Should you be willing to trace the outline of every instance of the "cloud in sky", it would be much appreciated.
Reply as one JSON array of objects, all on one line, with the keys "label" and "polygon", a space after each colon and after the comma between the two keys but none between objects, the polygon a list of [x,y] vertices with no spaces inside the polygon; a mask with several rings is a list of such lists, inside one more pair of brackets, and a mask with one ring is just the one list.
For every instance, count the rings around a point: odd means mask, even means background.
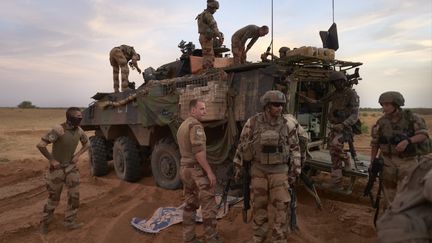
[{"label": "cloud in sky", "polygon": [[[122,1],[116,0],[54,0],[5,0],[0,10],[0,80],[3,86],[0,92],[0,106],[15,106],[24,100],[30,100],[38,106],[67,106],[74,105],[85,106],[92,101],[90,97],[97,92],[110,92],[112,88],[112,71],[108,59],[109,49],[122,44],[133,45],[143,58],[139,63],[141,69],[151,66],[155,68],[181,56],[177,46],[181,40],[192,41],[199,47],[195,16],[205,8],[205,0],[171,1],[141,0]],[[335,0],[335,21],[338,25],[340,48],[336,54],[338,59],[363,62],[360,72],[364,80],[355,88],[361,97],[361,107],[378,107],[377,98],[382,91],[399,90],[406,98],[408,107],[431,107],[432,99],[428,91],[432,89],[432,4],[431,0],[405,1],[399,0],[339,1]],[[274,0],[274,50],[282,46],[297,47],[305,45],[321,46],[318,31],[328,29],[332,22],[331,2],[316,0],[306,1]],[[225,35],[225,44],[230,48],[230,37],[238,29],[248,24],[271,25],[271,14],[270,1],[256,0],[220,0],[221,7],[215,15],[220,29]],[[256,62],[272,40],[269,35],[257,41],[247,58]],[[131,71],[130,80],[142,84],[142,78],[137,72]]]}]

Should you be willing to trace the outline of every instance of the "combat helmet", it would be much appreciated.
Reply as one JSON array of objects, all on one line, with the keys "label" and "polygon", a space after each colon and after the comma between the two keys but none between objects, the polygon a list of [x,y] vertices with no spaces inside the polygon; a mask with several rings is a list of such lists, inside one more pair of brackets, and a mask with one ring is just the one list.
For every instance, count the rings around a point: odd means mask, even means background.
[{"label": "combat helmet", "polygon": [[211,9],[209,8],[215,9],[219,9],[219,2],[215,0],[207,0],[207,8]]},{"label": "combat helmet", "polygon": [[330,73],[329,77],[329,81],[331,82],[343,80],[346,82],[347,80],[347,78],[344,73],[336,71],[332,71],[334,72]]},{"label": "combat helmet", "polygon": [[270,103],[281,103],[285,104],[286,102],[286,97],[281,91],[275,90],[269,90],[271,91],[267,91],[261,98],[260,101],[263,106],[265,106]]},{"label": "combat helmet", "polygon": [[287,53],[285,52],[290,51],[290,48],[284,46],[279,49],[279,53]]},{"label": "combat helmet", "polygon": [[400,106],[404,106],[405,101],[404,98],[401,93],[400,93],[396,91],[389,91],[382,93],[379,98],[379,103],[381,104],[385,102],[393,103],[394,104],[400,107]]}]

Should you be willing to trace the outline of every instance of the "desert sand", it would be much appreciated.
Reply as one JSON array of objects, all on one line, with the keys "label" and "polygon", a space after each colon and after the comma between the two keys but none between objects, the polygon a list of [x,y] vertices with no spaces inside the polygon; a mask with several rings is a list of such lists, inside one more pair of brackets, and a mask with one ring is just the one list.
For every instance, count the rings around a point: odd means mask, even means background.
[{"label": "desert sand", "polygon": [[[91,177],[88,156],[83,156],[79,162],[79,169],[81,174],[80,197],[81,203],[77,219],[85,224],[81,229],[70,231],[65,230],[62,223],[66,204],[65,191],[63,192],[61,202],[55,213],[55,218],[47,235],[42,235],[38,232],[42,208],[47,199],[44,178],[48,163],[35,147],[41,136],[53,126],[64,121],[64,109],[22,109],[0,108],[0,242],[144,242],[181,242],[182,236],[181,224],[175,225],[156,234],[148,234],[137,231],[130,224],[132,217],[149,218],[158,207],[167,206],[179,206],[182,202],[182,190],[167,190],[157,187],[154,182],[150,171],[146,171],[146,176],[137,183],[128,183],[118,179],[113,170],[105,177]],[[372,221],[374,212],[367,198],[361,197],[366,181],[361,179],[356,185],[351,195],[341,195],[321,190],[317,190],[323,203],[323,211],[319,211],[315,206],[313,198],[299,185],[298,190],[298,222],[301,230],[290,235],[291,242],[375,242],[376,236]],[[241,207],[232,207],[225,218],[218,221],[219,232],[225,242],[245,242],[251,238],[251,224],[242,223]],[[370,137],[367,133],[356,137],[355,144],[359,152],[368,154]],[[379,116],[378,112],[376,115],[361,116],[362,120],[370,127]],[[202,226],[198,226],[198,235],[202,238]],[[432,116],[426,116],[430,128]]]}]

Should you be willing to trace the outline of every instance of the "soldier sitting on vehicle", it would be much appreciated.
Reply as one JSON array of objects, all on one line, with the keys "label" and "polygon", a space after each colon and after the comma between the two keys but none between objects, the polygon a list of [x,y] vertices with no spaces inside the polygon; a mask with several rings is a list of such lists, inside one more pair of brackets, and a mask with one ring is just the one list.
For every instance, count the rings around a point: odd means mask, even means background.
[{"label": "soldier sitting on vehicle", "polygon": [[121,86],[123,92],[129,89],[129,83],[128,79],[129,71],[128,63],[132,70],[136,68],[141,75],[141,71],[137,63],[140,59],[140,55],[136,53],[132,46],[125,45],[121,45],[121,46],[113,48],[110,52],[110,63],[113,68],[113,72],[114,92],[119,93],[119,72],[121,69],[121,79],[122,81]]},{"label": "soldier sitting on vehicle", "polygon": [[344,166],[349,170],[351,167],[349,155],[344,150],[344,143],[351,141],[352,143],[353,131],[353,126],[359,122],[359,97],[348,81],[346,76],[341,72],[333,71],[329,77],[329,81],[334,85],[335,90],[319,100],[315,100],[300,94],[298,95],[309,103],[322,103],[331,102],[331,106],[328,114],[328,118],[331,125],[330,132],[328,136],[328,145],[330,152],[332,162],[331,175],[331,182],[328,186],[337,191],[343,190],[342,179],[343,178],[342,171]]},{"label": "soldier sitting on vehicle", "polygon": [[265,52],[266,53],[261,54],[261,58],[262,62],[269,62],[268,56],[272,56],[273,58],[274,59],[285,58],[287,54],[287,52],[291,49],[287,47],[281,47],[279,50],[279,57],[275,55],[272,54],[269,49]]}]

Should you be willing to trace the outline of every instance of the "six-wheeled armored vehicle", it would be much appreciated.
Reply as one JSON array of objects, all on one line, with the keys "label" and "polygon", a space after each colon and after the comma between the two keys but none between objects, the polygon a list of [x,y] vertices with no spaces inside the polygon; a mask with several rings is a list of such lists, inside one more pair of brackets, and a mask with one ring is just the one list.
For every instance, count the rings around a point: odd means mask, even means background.
[{"label": "six-wheeled armored vehicle", "polygon": [[[180,156],[176,140],[176,132],[179,125],[187,116],[189,100],[199,98],[206,102],[207,112],[203,122],[207,138],[207,150],[208,160],[216,172],[219,182],[226,179],[229,165],[232,161],[241,129],[248,118],[262,110],[259,99],[268,90],[277,89],[286,94],[289,101],[285,108],[287,112],[294,114],[310,136],[309,150],[311,155],[306,161],[310,174],[317,170],[330,171],[331,160],[325,147],[328,132],[327,121],[328,104],[309,104],[301,100],[298,94],[305,94],[316,99],[320,99],[333,89],[328,80],[328,74],[334,70],[345,72],[353,84],[360,80],[357,69],[363,63],[335,60],[333,51],[325,48],[301,47],[286,57],[267,62],[251,63],[233,66],[231,58],[220,55],[215,60],[215,69],[204,72],[200,70],[202,59],[193,48],[193,44],[180,43],[183,54],[179,61],[145,73],[145,83],[134,90],[118,93],[98,93],[92,97],[96,100],[84,111],[84,118],[81,125],[84,130],[94,130],[95,134],[91,138],[90,160],[92,175],[102,176],[108,173],[108,163],[112,160],[117,174],[121,179],[132,182],[139,180],[143,173],[143,165],[150,162],[153,175],[157,185],[171,190],[180,187],[179,168]],[[353,178],[349,190],[357,177],[367,177],[366,167],[361,166],[353,170],[345,171],[345,175]]]}]

